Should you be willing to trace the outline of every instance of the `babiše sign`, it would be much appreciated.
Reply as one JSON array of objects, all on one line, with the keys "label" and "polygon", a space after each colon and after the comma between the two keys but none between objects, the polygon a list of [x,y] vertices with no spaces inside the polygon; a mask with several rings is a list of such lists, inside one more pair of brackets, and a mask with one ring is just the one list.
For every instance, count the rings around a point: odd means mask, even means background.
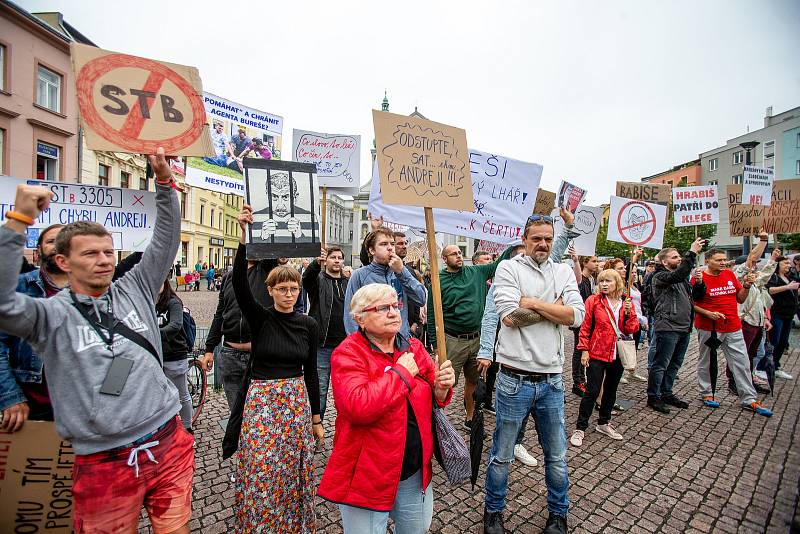
[{"label": "babi\u0161e sign", "polygon": [[17,185],[25,184],[48,187],[54,194],[49,208],[43,211],[28,229],[29,245],[38,239],[39,231],[53,224],[65,224],[83,220],[96,222],[103,225],[112,235],[115,250],[136,251],[144,251],[151,239],[156,216],[155,193],[148,191],[61,182],[49,182],[38,180],[28,180],[2,176],[0,180],[0,223],[5,222],[5,212],[13,209]]},{"label": "babi\u0161e sign", "polygon": [[608,231],[607,236],[608,240],[640,247],[657,248],[662,248],[664,230],[666,221],[667,207],[663,205],[628,199],[612,195],[610,205]]},{"label": "babi\u0161e sign", "polygon": [[719,220],[719,211],[718,190],[716,185],[677,187],[672,189],[674,218],[675,227],[694,226],[704,224],[717,224]]},{"label": "babi\u0161e sign", "polygon": [[471,186],[469,152],[467,148],[466,132],[462,129],[418,118],[373,110],[377,160],[381,179],[381,190],[384,203],[456,210],[473,210],[473,190]]},{"label": "babi\u0161e sign", "polygon": [[293,160],[302,163],[311,163],[317,165],[317,176],[320,187],[339,188],[344,188],[346,194],[352,194],[353,188],[358,188],[360,184],[360,135],[329,134],[293,129]]},{"label": "babi\u0161e sign", "polygon": [[213,152],[201,97],[202,87],[198,69],[109,51],[92,46],[72,43],[70,49],[76,80],[78,103],[88,149],[155,155],[157,148],[162,147],[168,155],[207,156]]},{"label": "babi\u0161e sign", "polygon": [[[469,210],[460,211],[434,209],[437,231],[500,243],[509,244],[520,241],[525,223],[533,208],[542,172],[542,165],[524,162],[491,153],[472,149],[468,154],[474,203]],[[375,217],[383,216],[386,221],[396,222],[418,228],[425,228],[424,208],[407,205],[394,205],[385,203],[382,198],[381,181],[378,177],[377,165],[374,165],[369,204],[369,211]]]},{"label": "babi\u0161e sign", "polygon": [[616,196],[624,198],[664,205],[668,205],[670,200],[670,194],[671,186],[667,184],[662,184],[635,182],[620,182],[618,181],[616,185]]},{"label": "babi\u0161e sign", "polygon": [[771,202],[771,196],[775,174],[774,169],[751,166],[745,165],[743,169],[742,194],[741,204],[760,205],[770,206]]}]

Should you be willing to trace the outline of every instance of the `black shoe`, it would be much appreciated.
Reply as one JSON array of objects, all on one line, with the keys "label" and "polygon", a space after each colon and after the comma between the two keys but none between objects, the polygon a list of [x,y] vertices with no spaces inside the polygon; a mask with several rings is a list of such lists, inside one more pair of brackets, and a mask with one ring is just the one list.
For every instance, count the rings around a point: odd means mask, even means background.
[{"label": "black shoe", "polygon": [[484,411],[493,415],[496,415],[495,405],[488,404],[484,407]]},{"label": "black shoe", "polygon": [[471,431],[472,429],[472,420],[465,420],[463,424],[464,427],[467,431]]},{"label": "black shoe", "polygon": [[669,414],[670,412],[665,403],[667,401],[661,399],[653,398],[648,398],[647,405],[653,409],[653,410],[663,414]]},{"label": "black shoe", "polygon": [[665,404],[676,407],[681,409],[685,409],[689,407],[689,403],[673,395],[669,395],[662,398],[662,400]]},{"label": "black shoe", "polygon": [[487,511],[484,511],[484,534],[507,534],[507,532],[503,525],[502,512],[497,512],[491,513]]},{"label": "black shoe", "polygon": [[551,513],[548,518],[543,534],[567,534],[567,522],[565,517],[557,515]]},{"label": "black shoe", "polygon": [[736,396],[739,396],[739,393],[737,388],[734,382],[731,382],[728,384],[728,388],[731,393]]},{"label": "black shoe", "polygon": [[771,393],[771,390],[767,387],[764,386],[760,384],[754,384],[754,387],[757,392],[758,393],[763,394],[767,394]]}]

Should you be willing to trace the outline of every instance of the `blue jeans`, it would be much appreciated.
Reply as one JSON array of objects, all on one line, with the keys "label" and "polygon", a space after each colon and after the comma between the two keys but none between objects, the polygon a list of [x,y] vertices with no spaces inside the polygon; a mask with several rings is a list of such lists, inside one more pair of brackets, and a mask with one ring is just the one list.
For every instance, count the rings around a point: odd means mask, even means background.
[{"label": "blue jeans", "polygon": [[418,534],[427,532],[431,526],[433,511],[433,499],[432,484],[429,484],[424,494],[421,490],[422,482],[422,469],[407,479],[399,482],[397,494],[391,512],[381,512],[340,504],[339,507],[342,518],[342,525],[345,534],[386,534],[389,516],[394,520],[394,533],[399,534]]},{"label": "blue jeans", "polygon": [[334,348],[323,347],[318,349],[317,358],[317,368],[319,384],[320,412],[320,418],[324,420],[327,402],[327,398],[330,381],[331,361],[331,355]]},{"label": "blue jeans", "polygon": [[533,415],[539,441],[544,453],[548,508],[550,513],[566,517],[569,509],[568,490],[569,483],[566,456],[566,434],[564,416],[564,388],[561,374],[553,376],[546,381],[534,383],[499,372],[497,378],[495,430],[487,469],[485,507],[487,512],[501,512],[505,507],[505,501],[508,490],[508,480],[509,466],[514,458],[513,450],[522,421],[529,412]]},{"label": "blue jeans", "polygon": [[780,361],[783,354],[788,346],[789,338],[791,333],[793,318],[786,318],[772,317],[771,321],[773,326],[770,332],[770,341],[774,348],[773,353],[773,361],[775,371],[781,369]]},{"label": "blue jeans", "polygon": [[689,332],[657,331],[653,333],[653,340],[648,355],[654,355],[649,371],[647,394],[649,398],[657,399],[672,396],[675,378],[682,365],[687,348],[690,336]]}]

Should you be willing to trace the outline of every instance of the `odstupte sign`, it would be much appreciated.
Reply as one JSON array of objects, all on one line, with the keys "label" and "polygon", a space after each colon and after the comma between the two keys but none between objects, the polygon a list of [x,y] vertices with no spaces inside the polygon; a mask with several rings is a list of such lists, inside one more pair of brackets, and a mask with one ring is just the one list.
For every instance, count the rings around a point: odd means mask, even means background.
[{"label": "odstupte sign", "polygon": [[49,208],[43,211],[28,229],[28,248],[35,248],[40,230],[54,224],[67,224],[72,222],[85,220],[100,223],[111,233],[115,249],[129,251],[144,251],[151,239],[156,216],[155,193],[148,191],[61,182],[47,182],[39,180],[27,180],[3,176],[0,182],[0,223],[5,222],[5,212],[13,209],[17,185],[22,184],[44,186],[51,190],[54,195]]},{"label": "odstupte sign", "polygon": [[99,150],[146,154],[154,154],[160,146],[170,155],[199,156],[212,155],[211,140],[205,122],[205,113],[201,97],[202,85],[197,69],[109,51],[73,42],[70,46],[77,87],[77,96],[81,119],[84,126],[87,148]]},{"label": "odstupte sign", "polygon": [[624,243],[638,247],[661,248],[663,241],[663,236],[666,218],[667,206],[612,196],[610,204],[608,232],[607,238],[612,241]]},{"label": "odstupte sign", "polygon": [[422,119],[373,110],[373,116],[378,164],[381,180],[381,194],[385,203],[447,209],[473,211],[473,192],[466,138],[466,132],[462,129]]}]

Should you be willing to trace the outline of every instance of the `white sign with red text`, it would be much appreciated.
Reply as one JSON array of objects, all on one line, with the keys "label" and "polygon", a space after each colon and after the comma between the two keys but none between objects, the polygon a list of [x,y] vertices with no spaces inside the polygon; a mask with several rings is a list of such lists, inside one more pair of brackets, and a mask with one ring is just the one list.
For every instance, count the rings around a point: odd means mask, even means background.
[{"label": "white sign with red text", "polygon": [[745,165],[743,171],[743,177],[742,204],[770,206],[771,202],[771,198],[774,179],[774,169],[749,166]]},{"label": "white sign with red text", "polygon": [[677,187],[672,189],[674,220],[675,227],[694,226],[704,224],[719,224],[719,202],[717,185],[701,186]]}]

